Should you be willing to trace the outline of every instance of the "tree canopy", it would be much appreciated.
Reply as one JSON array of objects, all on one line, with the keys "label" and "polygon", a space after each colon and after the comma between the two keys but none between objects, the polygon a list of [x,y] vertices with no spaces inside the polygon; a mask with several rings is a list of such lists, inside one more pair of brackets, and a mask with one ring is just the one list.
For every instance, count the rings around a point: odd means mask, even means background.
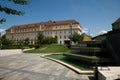
[{"label": "tree canopy", "polygon": [[38,45],[42,44],[44,37],[43,33],[41,32],[39,32],[37,36],[37,44],[40,44]]},{"label": "tree canopy", "polygon": [[[0,4],[0,12],[4,12],[9,15],[9,14],[16,15],[20,15],[18,16],[23,15],[26,13],[23,11],[19,10],[7,7]],[[26,5],[30,3],[30,1],[26,0],[1,0],[0,2],[3,1],[8,1],[8,2],[20,5]],[[0,24],[3,24],[1,23],[6,22],[6,19],[4,18],[0,18]]]},{"label": "tree canopy", "polygon": [[78,43],[83,40],[83,34],[81,35],[77,33],[75,33],[71,35],[70,34],[69,39],[75,43],[75,45],[77,41]]}]

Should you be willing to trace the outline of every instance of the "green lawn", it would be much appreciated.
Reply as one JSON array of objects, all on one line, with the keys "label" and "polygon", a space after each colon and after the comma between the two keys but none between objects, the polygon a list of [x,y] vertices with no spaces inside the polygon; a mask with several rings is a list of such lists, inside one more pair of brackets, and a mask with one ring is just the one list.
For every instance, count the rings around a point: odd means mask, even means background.
[{"label": "green lawn", "polygon": [[68,52],[70,50],[64,45],[55,45],[49,44],[51,45],[42,45],[40,49],[36,49],[24,51],[24,53],[53,53],[64,52]]},{"label": "green lawn", "polygon": [[71,65],[82,70],[92,70],[92,67],[87,65],[81,64],[81,62],[76,60],[66,58],[66,57],[61,54],[55,54],[47,56],[61,61],[62,61]]}]

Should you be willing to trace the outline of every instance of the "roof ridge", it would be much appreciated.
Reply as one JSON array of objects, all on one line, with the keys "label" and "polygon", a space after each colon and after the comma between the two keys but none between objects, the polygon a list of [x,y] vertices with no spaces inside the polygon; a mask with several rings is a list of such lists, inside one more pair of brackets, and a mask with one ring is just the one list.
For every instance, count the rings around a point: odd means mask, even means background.
[{"label": "roof ridge", "polygon": [[31,26],[29,25],[33,26],[31,25],[37,25],[35,24],[40,25],[41,25],[41,24],[50,26],[53,25],[63,25],[73,23],[71,24],[77,23],[78,24],[80,23],[73,19],[69,19],[71,20],[66,20],[54,21],[51,20],[43,22],[42,21],[40,22],[27,24],[18,25],[14,25],[11,27],[17,27],[21,26],[19,27],[24,26]]},{"label": "roof ridge", "polygon": [[36,24],[40,24],[42,22],[39,22],[35,23],[30,23],[18,25],[12,25],[15,26],[20,26],[31,25]]},{"label": "roof ridge", "polygon": [[114,23],[120,22],[120,18],[118,18]]}]

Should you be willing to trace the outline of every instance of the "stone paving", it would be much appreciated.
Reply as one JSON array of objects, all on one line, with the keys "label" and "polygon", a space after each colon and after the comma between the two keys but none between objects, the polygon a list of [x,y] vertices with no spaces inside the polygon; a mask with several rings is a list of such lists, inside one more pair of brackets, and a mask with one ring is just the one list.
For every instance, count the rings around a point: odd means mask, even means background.
[{"label": "stone paving", "polygon": [[15,55],[11,54],[13,55],[1,56],[0,59],[0,80],[90,80],[91,75],[82,75],[78,74],[62,65],[59,64],[53,61],[48,60],[40,57],[40,54],[13,54]]},{"label": "stone paving", "polygon": [[3,56],[7,56],[17,54],[22,54],[22,50],[20,49],[15,49],[13,50],[0,50],[0,57]]}]

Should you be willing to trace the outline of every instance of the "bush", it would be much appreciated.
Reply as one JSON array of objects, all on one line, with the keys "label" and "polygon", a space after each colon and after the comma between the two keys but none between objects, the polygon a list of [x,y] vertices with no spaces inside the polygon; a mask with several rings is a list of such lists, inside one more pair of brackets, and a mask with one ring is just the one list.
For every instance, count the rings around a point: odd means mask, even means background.
[{"label": "bush", "polygon": [[71,45],[69,44],[65,45],[69,48],[71,48]]},{"label": "bush", "polygon": [[35,48],[36,49],[40,48],[40,45],[36,45]]},{"label": "bush", "polygon": [[29,48],[31,48],[35,47],[35,45],[29,45]]},{"label": "bush", "polygon": [[20,49],[24,46],[15,45],[7,46],[9,45],[5,45],[1,46],[1,49]]}]

